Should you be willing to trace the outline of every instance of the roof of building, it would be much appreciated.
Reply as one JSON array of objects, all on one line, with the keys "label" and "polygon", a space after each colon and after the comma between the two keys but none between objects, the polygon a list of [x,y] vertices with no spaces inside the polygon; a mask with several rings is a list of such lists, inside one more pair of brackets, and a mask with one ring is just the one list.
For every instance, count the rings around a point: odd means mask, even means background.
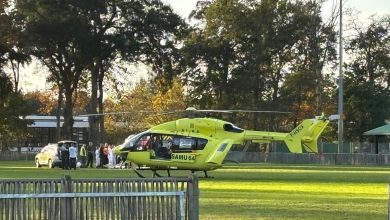
[{"label": "roof of building", "polygon": [[372,135],[376,136],[375,135],[379,136],[390,135],[390,124],[386,124],[386,125],[364,132],[363,135]]},{"label": "roof of building", "polygon": [[[34,122],[31,124],[27,126],[29,127],[40,127],[47,128],[54,127],[54,129],[57,125],[57,120],[56,116],[46,116],[28,115],[30,116],[26,116],[25,119],[31,120]],[[84,117],[76,116],[72,118],[74,119],[74,122],[73,127],[76,128],[88,128],[89,126],[88,117]],[[63,124],[63,117],[61,117],[60,125],[62,128]]]}]

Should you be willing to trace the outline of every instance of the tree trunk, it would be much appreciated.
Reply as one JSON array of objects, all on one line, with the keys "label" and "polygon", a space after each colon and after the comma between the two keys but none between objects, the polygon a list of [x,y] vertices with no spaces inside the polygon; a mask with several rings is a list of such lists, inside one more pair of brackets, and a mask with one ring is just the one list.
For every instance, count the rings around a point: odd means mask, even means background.
[{"label": "tree trunk", "polygon": [[[98,73],[98,69],[95,64],[91,69],[91,95],[89,104],[88,109],[88,114],[96,114],[97,112],[97,99],[98,81],[98,77],[99,71]],[[93,143],[93,146],[97,146],[99,143],[98,127],[99,125],[98,120],[98,116],[90,116],[88,117],[90,129],[89,130],[89,141]]]},{"label": "tree trunk", "polygon": [[73,125],[74,121],[73,116],[73,92],[71,88],[70,87],[72,86],[69,86],[64,88],[65,98],[65,103],[63,115],[64,117],[64,123],[63,125],[64,133],[63,137],[66,139],[70,140],[72,139],[73,129]]},{"label": "tree trunk", "polygon": [[61,134],[61,112],[63,100],[63,91],[62,86],[58,83],[57,83],[59,87],[58,92],[57,110],[56,115],[56,137],[57,141],[61,140],[62,139]]},{"label": "tree trunk", "polygon": [[99,92],[98,103],[99,113],[102,114],[99,118],[100,128],[100,139],[101,143],[105,142],[105,132],[104,121],[104,117],[103,112],[104,114],[103,97],[104,97],[103,90],[104,71],[103,65],[100,65],[99,72],[98,86]]}]

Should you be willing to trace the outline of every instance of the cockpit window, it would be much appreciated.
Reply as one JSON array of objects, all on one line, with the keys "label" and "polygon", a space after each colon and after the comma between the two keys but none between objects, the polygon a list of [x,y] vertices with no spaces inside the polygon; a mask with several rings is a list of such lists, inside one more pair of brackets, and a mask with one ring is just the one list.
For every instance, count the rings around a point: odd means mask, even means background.
[{"label": "cockpit window", "polygon": [[134,135],[130,136],[127,138],[126,138],[124,143],[122,144],[120,149],[123,151],[126,150],[130,150],[135,147],[137,142],[141,136],[143,136],[148,132],[144,132]]}]

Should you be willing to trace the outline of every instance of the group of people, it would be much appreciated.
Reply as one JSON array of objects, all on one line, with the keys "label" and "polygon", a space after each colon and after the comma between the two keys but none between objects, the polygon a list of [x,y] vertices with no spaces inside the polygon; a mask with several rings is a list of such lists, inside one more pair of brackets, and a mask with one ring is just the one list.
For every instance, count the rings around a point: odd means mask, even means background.
[{"label": "group of people", "polygon": [[96,164],[96,168],[102,168],[106,166],[107,164],[108,168],[114,168],[117,162],[116,156],[112,150],[112,146],[106,143],[107,144],[100,144],[100,147],[97,147],[95,151]]},{"label": "group of people", "polygon": [[60,154],[62,169],[76,169],[77,163],[77,148],[76,144],[72,144],[64,143],[60,146]]},{"label": "group of people", "polygon": [[[116,156],[112,150],[112,147],[108,143],[104,144],[100,144],[100,146],[93,149],[92,145],[87,146],[83,144],[78,151],[76,144],[68,144],[66,143],[59,146],[62,169],[76,169],[77,167],[84,168],[93,167],[94,156],[95,158],[95,168],[102,168],[106,167],[110,168],[114,168],[117,163],[117,159]],[[76,163],[79,157],[80,161],[79,165]]]}]

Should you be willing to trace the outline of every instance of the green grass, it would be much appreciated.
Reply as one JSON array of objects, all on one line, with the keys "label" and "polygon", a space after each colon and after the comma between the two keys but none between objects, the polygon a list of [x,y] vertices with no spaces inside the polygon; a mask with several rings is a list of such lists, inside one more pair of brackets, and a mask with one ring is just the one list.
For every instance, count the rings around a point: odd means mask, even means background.
[{"label": "green grass", "polygon": [[[270,165],[258,164],[226,166],[224,168],[209,173],[216,178],[208,179],[200,179],[200,219],[207,219],[346,219],[386,219],[388,196],[387,191],[390,173],[390,168],[382,167],[341,167]],[[137,177],[134,173],[128,170],[88,169],[82,169],[66,171],[57,168],[53,169],[43,168],[38,169],[33,167],[33,162],[0,162],[0,178],[40,178],[51,177],[58,178],[65,174],[69,174],[74,178],[96,178]],[[189,173],[181,171],[172,173],[183,176]],[[147,175],[151,176],[150,171],[145,171]]]}]

